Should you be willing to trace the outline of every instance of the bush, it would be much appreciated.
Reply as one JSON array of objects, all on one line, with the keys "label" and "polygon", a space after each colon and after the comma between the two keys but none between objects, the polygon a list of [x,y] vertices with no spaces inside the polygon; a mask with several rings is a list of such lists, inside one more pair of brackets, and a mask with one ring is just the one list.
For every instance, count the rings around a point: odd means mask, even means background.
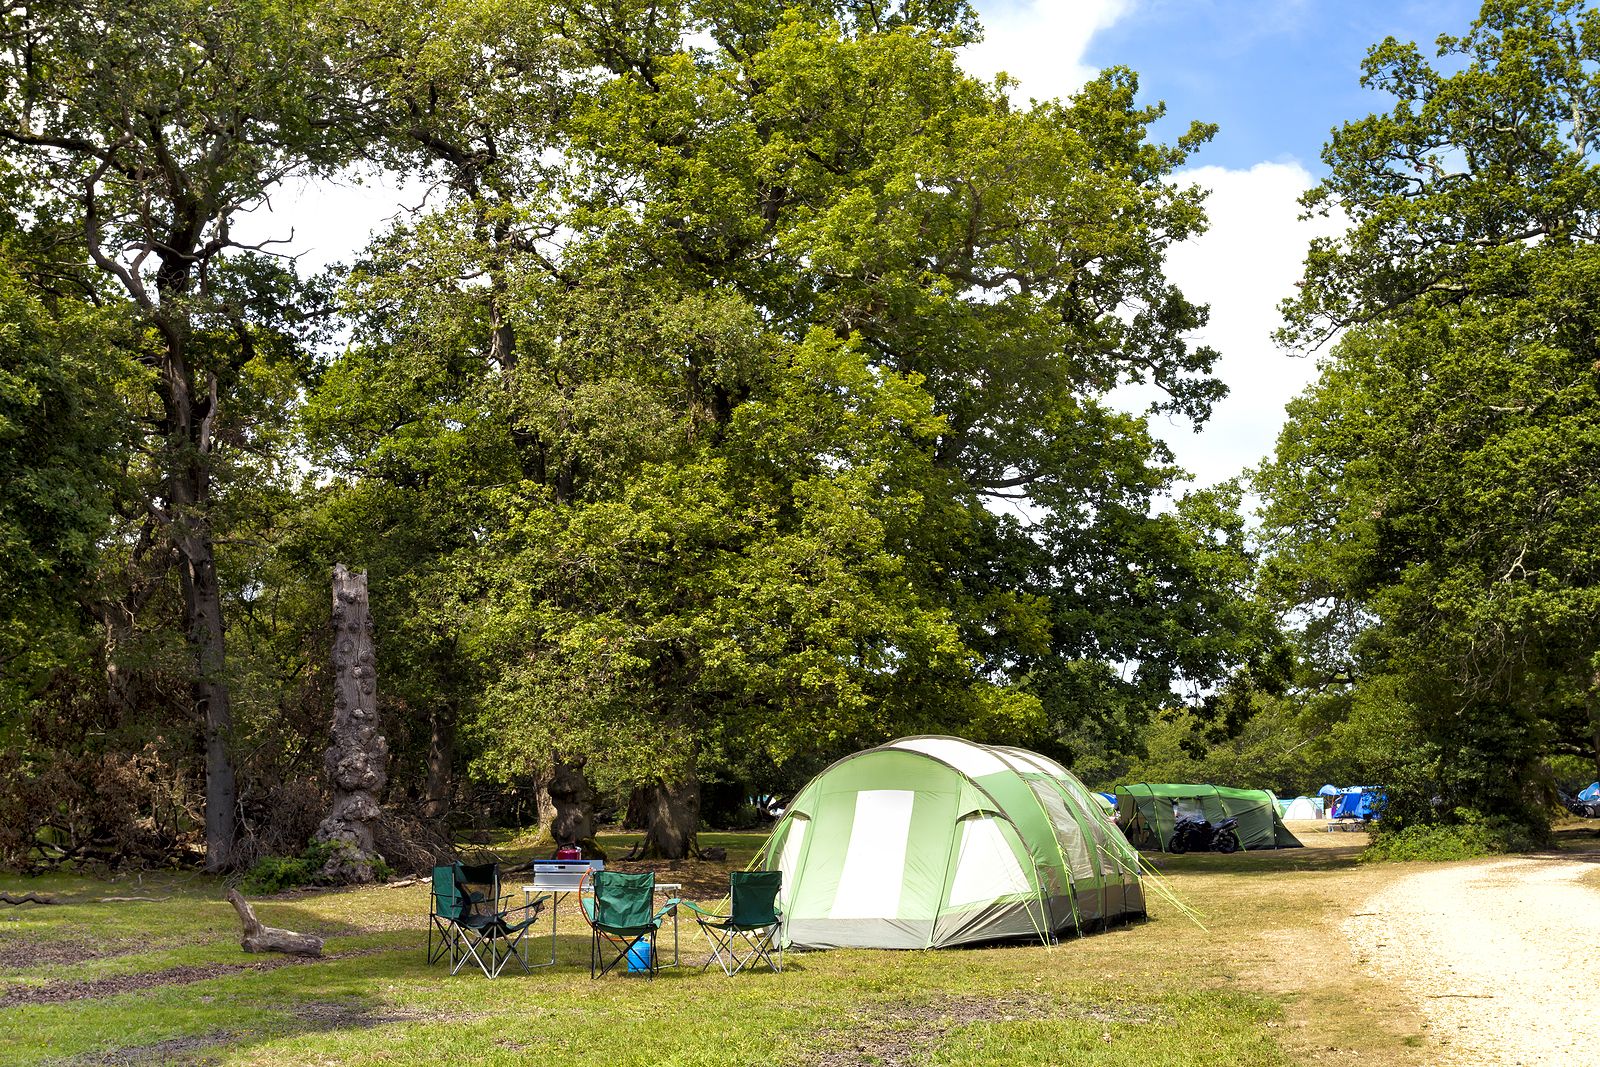
[{"label": "bush", "polygon": [[1530,850],[1536,843],[1526,828],[1503,816],[1485,816],[1459,808],[1454,814],[1458,821],[1447,824],[1418,824],[1388,830],[1380,823],[1373,841],[1360,857],[1363,862],[1403,861],[1449,861]]},{"label": "bush", "polygon": [[273,894],[294,887],[317,884],[320,873],[332,854],[334,846],[330,843],[313,841],[309,843],[303,853],[296,857],[263,856],[255,863],[243,879],[242,887],[245,892],[257,895]]},{"label": "bush", "polygon": [[753,804],[747,802],[737,806],[723,816],[720,828],[732,831],[744,831],[756,829],[768,821],[766,815]]}]

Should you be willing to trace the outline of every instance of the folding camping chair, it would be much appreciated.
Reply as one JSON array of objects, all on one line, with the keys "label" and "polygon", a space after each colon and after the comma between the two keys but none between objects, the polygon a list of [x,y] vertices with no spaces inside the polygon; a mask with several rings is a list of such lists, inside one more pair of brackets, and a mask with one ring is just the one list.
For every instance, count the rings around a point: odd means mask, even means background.
[{"label": "folding camping chair", "polygon": [[[579,898],[584,914],[591,927],[591,978],[602,976],[631,956],[635,963],[639,960],[638,946],[647,945],[648,965],[641,968],[630,964],[629,969],[643,969],[652,980],[658,970],[656,935],[664,919],[680,903],[675,897],[658,910],[654,909],[654,874],[648,872],[636,874],[602,870],[586,873],[580,883]],[[616,951],[614,956],[606,963],[607,949]]]},{"label": "folding camping chair", "polygon": [[691,902],[682,903],[695,914],[695,919],[712,944],[712,952],[702,969],[717,961],[728,977],[762,960],[775,972],[782,971],[781,914],[776,902],[782,883],[782,871],[747,871],[730,873],[730,914],[724,915],[703,909]]},{"label": "folding camping chair", "polygon": [[[542,896],[515,909],[506,905],[510,897],[501,896],[498,864],[467,865],[457,864],[448,869],[453,875],[453,897],[449,898],[449,924],[454,936],[451,945],[453,975],[470,957],[489,979],[497,977],[512,959],[517,960],[525,972],[530,971],[525,946],[528,931],[536,921],[548,897]],[[435,897],[440,897],[439,868],[435,869]],[[488,892],[473,892],[473,885],[483,886]]]},{"label": "folding camping chair", "polygon": [[[436,963],[449,952],[453,964],[456,944],[460,936],[459,924],[464,916],[470,913],[470,902],[462,895],[455,865],[435,866],[432,870],[427,956],[428,964]],[[437,934],[438,948],[433,944]]]}]

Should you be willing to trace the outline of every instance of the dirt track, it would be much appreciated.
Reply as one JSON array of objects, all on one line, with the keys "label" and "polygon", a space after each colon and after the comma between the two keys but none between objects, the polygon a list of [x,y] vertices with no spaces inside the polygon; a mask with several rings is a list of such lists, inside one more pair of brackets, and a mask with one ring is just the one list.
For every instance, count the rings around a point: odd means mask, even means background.
[{"label": "dirt track", "polygon": [[1564,1065],[1590,1062],[1600,1038],[1600,892],[1578,880],[1600,869],[1599,854],[1581,858],[1562,856],[1521,858],[1425,868],[1404,876],[1357,907],[1343,925],[1355,954],[1380,976],[1399,983],[1422,1007],[1441,1063],[1485,1065]]}]

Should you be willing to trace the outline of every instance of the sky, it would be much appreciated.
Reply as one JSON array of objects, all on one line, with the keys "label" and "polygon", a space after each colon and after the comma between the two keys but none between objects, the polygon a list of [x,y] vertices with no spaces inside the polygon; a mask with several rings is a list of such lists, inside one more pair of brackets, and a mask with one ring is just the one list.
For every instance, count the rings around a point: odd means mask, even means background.
[{"label": "sky", "polygon": [[[1310,237],[1335,231],[1336,222],[1300,222],[1297,198],[1323,175],[1320,151],[1332,128],[1388,106],[1384,98],[1359,86],[1360,62],[1369,47],[1390,35],[1429,46],[1440,33],[1462,34],[1478,11],[1468,0],[972,0],[986,29],[985,40],[964,50],[962,64],[974,74],[1008,73],[1020,81],[1019,101],[1068,96],[1099,70],[1116,64],[1136,70],[1145,102],[1164,101],[1169,111],[1156,133],[1171,141],[1194,119],[1219,124],[1218,133],[1173,180],[1209,188],[1210,232],[1169,252],[1168,274],[1190,299],[1210,305],[1211,321],[1194,339],[1222,353],[1215,371],[1231,390],[1199,434],[1183,420],[1153,425],[1200,487],[1232,477],[1270,453],[1288,401],[1315,379],[1316,358],[1283,353],[1271,341],[1279,302],[1293,290]],[[302,219],[289,249],[302,254],[301,268],[314,270],[361,247],[374,227],[393,214],[405,195],[378,178],[360,187],[292,186],[276,196],[271,218],[253,220],[281,237],[281,219]],[[1134,409],[1144,404],[1136,390],[1112,398]]]},{"label": "sky", "polygon": [[[1332,128],[1390,106],[1383,97],[1360,86],[1360,64],[1368,49],[1389,35],[1430,48],[1440,33],[1462,34],[1476,15],[1479,5],[1461,0],[974,0],[987,32],[982,44],[969,48],[962,62],[974,74],[1006,72],[1019,79],[1021,99],[1066,96],[1101,69],[1118,64],[1135,70],[1145,102],[1165,101],[1169,115],[1156,129],[1169,142],[1196,120],[1218,124],[1219,131],[1174,180],[1209,188],[1209,233],[1170,251],[1168,274],[1190,299],[1210,305],[1210,324],[1195,337],[1222,353],[1215,371],[1231,390],[1199,433],[1183,420],[1153,424],[1199,487],[1232,477],[1271,453],[1288,402],[1316,377],[1316,357],[1282,352],[1270,338],[1280,321],[1276,304],[1293,291],[1310,238],[1338,231],[1336,221],[1300,222],[1297,198],[1324,174],[1320,153]],[[1136,391],[1117,396],[1131,407],[1140,403]]]}]

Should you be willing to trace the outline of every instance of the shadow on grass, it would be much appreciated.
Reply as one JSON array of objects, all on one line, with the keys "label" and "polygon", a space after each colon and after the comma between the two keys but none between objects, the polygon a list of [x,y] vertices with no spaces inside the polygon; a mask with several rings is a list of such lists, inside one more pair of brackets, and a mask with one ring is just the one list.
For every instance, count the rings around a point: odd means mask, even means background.
[{"label": "shadow on grass", "polygon": [[224,1052],[238,1052],[260,1043],[303,1035],[365,1029],[391,1023],[416,1021],[430,1016],[410,1011],[380,1010],[369,1002],[346,999],[338,1001],[311,1001],[283,1006],[284,1015],[281,1024],[247,1030],[227,1028],[171,1038],[148,1044],[128,1046],[77,1056],[58,1063],[75,1065],[115,1065],[119,1067],[141,1067],[148,1064],[205,1063]]},{"label": "shadow on grass", "polygon": [[1250,877],[1289,872],[1324,872],[1353,869],[1358,866],[1365,843],[1346,845],[1330,845],[1317,848],[1267,850],[1229,854],[1207,853],[1193,853],[1178,855],[1145,852],[1141,856],[1162,874],[1170,877],[1188,874],[1227,875]]}]

